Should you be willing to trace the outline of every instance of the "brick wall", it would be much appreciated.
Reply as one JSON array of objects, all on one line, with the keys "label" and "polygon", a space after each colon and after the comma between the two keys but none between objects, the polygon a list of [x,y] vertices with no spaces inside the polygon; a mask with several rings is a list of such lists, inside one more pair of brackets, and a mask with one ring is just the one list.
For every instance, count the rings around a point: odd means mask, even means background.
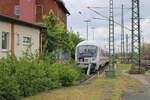
[{"label": "brick wall", "polygon": [[[58,16],[58,11],[59,9],[58,9],[58,6],[57,3],[55,2],[55,0],[37,0],[37,3],[36,4],[37,4],[37,6],[39,6],[38,8],[41,9],[42,12],[42,15],[41,14],[37,14],[37,22],[43,22],[43,16],[45,16],[45,15],[49,15],[49,12],[52,9],[57,17]],[[42,16],[42,15],[44,15]],[[37,11],[38,12],[38,11]]]},{"label": "brick wall", "polygon": [[20,19],[26,21],[33,23],[36,23],[36,0],[20,0]]},{"label": "brick wall", "polygon": [[[67,25],[67,18],[66,13],[63,9],[63,7],[62,7],[54,0],[0,0],[0,14],[2,14],[23,20],[34,23],[39,23],[43,22],[43,16],[48,15],[49,15],[49,11],[52,9],[54,11],[55,15],[59,17],[60,21],[58,22],[64,24],[65,28]],[[16,5],[20,5],[20,16],[16,16],[15,13],[15,7]]]},{"label": "brick wall", "polygon": [[15,12],[15,5],[19,5],[19,1],[21,0],[0,0],[0,14],[2,14],[13,17],[18,18],[18,16],[16,16],[14,10]]}]

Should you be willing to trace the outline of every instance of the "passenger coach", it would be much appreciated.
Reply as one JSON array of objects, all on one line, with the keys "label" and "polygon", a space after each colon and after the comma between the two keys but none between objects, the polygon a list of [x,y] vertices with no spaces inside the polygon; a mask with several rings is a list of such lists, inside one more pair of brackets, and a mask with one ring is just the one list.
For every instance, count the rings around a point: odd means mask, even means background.
[{"label": "passenger coach", "polygon": [[99,45],[99,44],[93,41],[84,41],[80,43],[79,43],[76,48],[75,57],[76,63],[83,68],[87,70],[87,74],[91,74],[89,73],[94,72],[98,70],[107,63],[109,62],[109,60],[107,56],[106,57],[106,53]]}]

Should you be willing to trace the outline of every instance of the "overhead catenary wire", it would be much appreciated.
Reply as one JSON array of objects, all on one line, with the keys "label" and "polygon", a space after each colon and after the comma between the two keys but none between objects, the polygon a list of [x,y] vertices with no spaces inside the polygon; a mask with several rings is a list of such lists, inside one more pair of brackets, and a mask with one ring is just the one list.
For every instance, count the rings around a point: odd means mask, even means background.
[{"label": "overhead catenary wire", "polygon": [[83,11],[80,10],[76,7],[68,0],[66,0],[71,6],[72,8],[76,10],[78,14],[84,18],[88,19],[90,19],[85,17],[88,17],[83,14]]},{"label": "overhead catenary wire", "polygon": [[[105,18],[105,20],[109,21],[109,18],[106,16],[100,13],[95,10],[91,9],[91,7],[88,7],[88,9],[94,12],[104,18]],[[120,26],[121,26],[121,24],[115,21],[114,22],[114,23]],[[131,31],[131,29],[127,27],[124,27],[126,30]]]},{"label": "overhead catenary wire", "polygon": [[[89,7],[91,8],[104,9],[109,9],[109,7]],[[119,9],[120,10],[122,8],[118,7],[114,7],[114,9]],[[128,10],[132,8],[130,7],[128,8],[127,6],[126,8],[123,8]]]}]

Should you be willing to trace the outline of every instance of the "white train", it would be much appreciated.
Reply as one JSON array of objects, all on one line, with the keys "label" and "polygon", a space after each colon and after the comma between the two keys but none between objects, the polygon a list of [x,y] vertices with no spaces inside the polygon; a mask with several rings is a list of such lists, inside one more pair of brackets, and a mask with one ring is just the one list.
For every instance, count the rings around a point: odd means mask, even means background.
[{"label": "white train", "polygon": [[102,67],[109,62],[109,58],[106,55],[106,53],[96,42],[92,41],[84,41],[82,42],[81,42],[77,45],[75,53],[75,60],[77,64],[83,68],[85,68],[88,76],[89,75],[90,75],[91,72],[94,72],[98,70]]}]

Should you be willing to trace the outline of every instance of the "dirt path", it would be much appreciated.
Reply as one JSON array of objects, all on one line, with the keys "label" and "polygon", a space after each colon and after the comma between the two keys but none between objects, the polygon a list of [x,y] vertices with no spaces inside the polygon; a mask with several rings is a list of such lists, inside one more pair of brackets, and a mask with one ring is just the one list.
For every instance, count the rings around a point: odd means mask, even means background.
[{"label": "dirt path", "polygon": [[110,100],[110,98],[112,94],[112,89],[113,85],[109,85],[105,87],[104,90],[104,96],[102,100]]},{"label": "dirt path", "polygon": [[138,80],[142,83],[144,84],[142,85],[150,85],[150,84],[144,75],[140,75],[136,74],[138,75],[134,74],[136,75],[131,75],[127,73],[125,73],[123,72],[124,75],[129,76]]},{"label": "dirt path", "polygon": [[[145,75],[130,75],[126,73],[123,72],[124,75],[134,78],[138,80],[142,83],[143,83],[143,86],[137,87],[129,87],[130,90],[138,91],[136,92],[129,92],[124,94],[123,99],[124,100],[150,100],[150,82],[146,77]],[[150,76],[150,74],[146,74],[149,76]]]}]

